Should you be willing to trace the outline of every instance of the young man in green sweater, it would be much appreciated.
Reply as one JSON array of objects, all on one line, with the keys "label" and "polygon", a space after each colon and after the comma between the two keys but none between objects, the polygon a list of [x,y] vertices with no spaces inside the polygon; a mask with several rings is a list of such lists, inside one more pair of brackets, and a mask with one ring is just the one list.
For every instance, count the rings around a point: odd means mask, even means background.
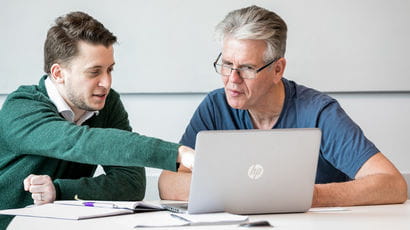
[{"label": "young man in green sweater", "polygon": [[[142,200],[145,193],[145,175],[144,166],[166,169],[175,171],[177,161],[191,168],[194,156],[193,150],[187,147],[140,135],[132,132],[127,115],[118,93],[111,89],[111,73],[114,67],[113,46],[117,38],[99,22],[85,13],[74,12],[56,19],[56,24],[49,29],[44,47],[44,71],[48,74],[41,78],[38,85],[22,86],[8,96],[0,112],[0,209],[18,208],[33,204],[45,204],[60,199],[73,199],[75,195],[83,199],[104,200]],[[5,228],[12,218],[6,216],[0,216],[0,229]],[[103,166],[106,175],[92,177],[98,164]]]}]

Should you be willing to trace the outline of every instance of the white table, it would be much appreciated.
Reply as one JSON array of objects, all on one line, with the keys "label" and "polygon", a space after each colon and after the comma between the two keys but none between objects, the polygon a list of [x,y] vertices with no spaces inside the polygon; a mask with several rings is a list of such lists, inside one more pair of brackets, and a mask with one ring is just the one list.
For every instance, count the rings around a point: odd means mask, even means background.
[{"label": "white table", "polygon": [[[260,220],[268,220],[274,227],[273,229],[287,229],[310,230],[316,229],[336,230],[341,229],[345,230],[360,229],[360,230],[369,229],[373,230],[378,229],[395,229],[410,229],[410,199],[406,203],[395,205],[385,205],[365,206],[347,207],[348,210],[344,211],[314,212],[287,214],[253,215],[249,216],[251,221]],[[100,218],[77,221],[27,217],[15,217],[7,229],[57,229],[55,230],[74,229],[78,230],[83,229],[92,229],[100,230],[107,229],[133,229],[139,218],[149,218],[154,214],[150,213],[137,213],[137,214]],[[247,229],[236,225],[218,225],[214,226],[198,226],[171,228],[172,229]],[[255,229],[272,229],[260,227]],[[153,228],[156,229],[171,229],[169,228]]]}]

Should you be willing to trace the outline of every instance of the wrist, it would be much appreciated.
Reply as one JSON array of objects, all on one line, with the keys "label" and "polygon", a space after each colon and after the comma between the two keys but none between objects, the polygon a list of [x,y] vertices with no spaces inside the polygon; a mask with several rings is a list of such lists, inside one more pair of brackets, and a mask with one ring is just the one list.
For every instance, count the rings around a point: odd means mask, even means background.
[{"label": "wrist", "polygon": [[312,207],[317,207],[319,203],[319,190],[317,185],[314,185],[313,193],[312,202]]},{"label": "wrist", "polygon": [[59,184],[55,182],[53,182],[55,190],[55,200],[59,200],[61,196],[60,194],[61,192]]},{"label": "wrist", "polygon": [[177,150],[177,157],[176,162],[179,163],[181,162],[181,148],[184,146],[180,145]]}]

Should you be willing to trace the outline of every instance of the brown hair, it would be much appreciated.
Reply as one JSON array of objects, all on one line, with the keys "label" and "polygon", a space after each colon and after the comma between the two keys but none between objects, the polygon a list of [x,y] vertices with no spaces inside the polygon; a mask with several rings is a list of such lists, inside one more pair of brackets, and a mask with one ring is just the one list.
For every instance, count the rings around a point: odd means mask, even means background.
[{"label": "brown hair", "polygon": [[50,68],[54,63],[65,64],[71,61],[78,53],[78,49],[77,45],[79,41],[84,41],[93,44],[101,44],[108,47],[116,42],[117,38],[98,21],[86,13],[80,12],[71,12],[71,13],[58,17],[55,21],[55,25],[51,27],[48,31],[44,46],[44,71],[48,74],[50,74]]}]

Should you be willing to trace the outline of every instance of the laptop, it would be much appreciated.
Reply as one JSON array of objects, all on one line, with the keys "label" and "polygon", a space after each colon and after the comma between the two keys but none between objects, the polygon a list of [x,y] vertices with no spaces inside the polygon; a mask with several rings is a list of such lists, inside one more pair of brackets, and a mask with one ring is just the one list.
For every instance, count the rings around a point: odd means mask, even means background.
[{"label": "laptop", "polygon": [[232,130],[202,131],[197,134],[195,163],[191,180],[189,202],[182,204],[164,204],[164,208],[176,212],[194,214],[217,212],[227,212],[239,214],[287,213],[307,211],[311,206],[321,139],[321,130],[316,128],[293,129],[251,130]]}]

